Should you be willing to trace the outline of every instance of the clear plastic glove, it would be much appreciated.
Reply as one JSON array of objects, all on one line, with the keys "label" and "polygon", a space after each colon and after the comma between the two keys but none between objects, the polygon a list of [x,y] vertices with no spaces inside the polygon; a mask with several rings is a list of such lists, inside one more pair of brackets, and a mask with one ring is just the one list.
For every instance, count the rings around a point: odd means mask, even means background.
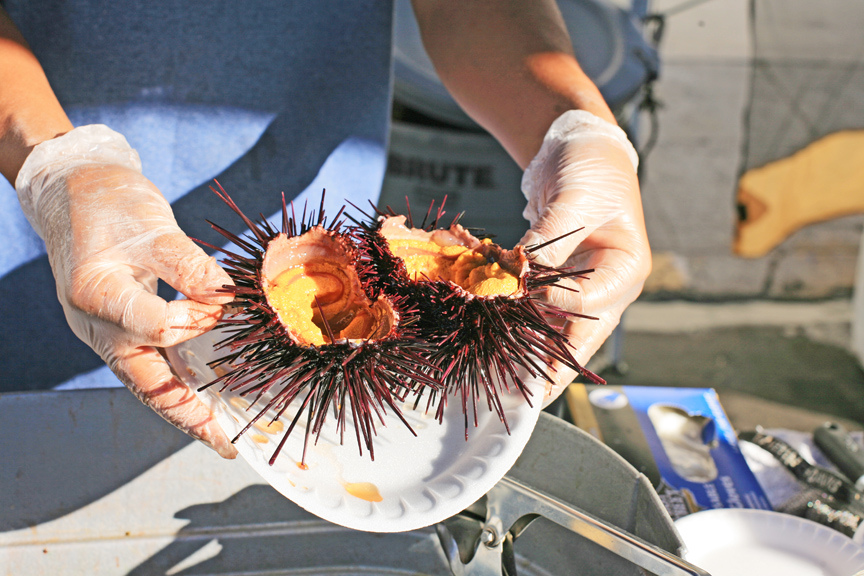
[{"label": "clear plastic glove", "polygon": [[[101,125],[79,127],[60,137],[39,144],[28,156],[17,178],[16,187],[23,210],[34,228],[44,240],[66,318],[75,334],[97,352],[126,386],[140,399],[175,426],[214,449],[225,458],[234,458],[237,452],[215,420],[209,409],[174,375],[158,349],[168,347],[198,335],[214,326],[231,296],[216,291],[231,281],[228,275],[178,228],[169,204],[155,186],[141,174],[140,158],[121,135]],[[167,302],[155,294],[159,277],[190,299]]]},{"label": "clear plastic glove", "polygon": [[[638,158],[624,131],[584,110],[565,112],[552,124],[537,155],[528,166],[522,179],[522,190],[529,202],[523,214],[532,226],[519,243],[527,246],[538,245],[572,232],[579,231],[534,252],[538,262],[547,266],[594,270],[587,280],[568,280],[562,283],[575,291],[562,288],[549,288],[545,296],[550,303],[571,312],[593,316],[599,319],[574,319],[559,325],[575,349],[574,355],[583,367],[618,324],[624,309],[638,297],[651,268],[651,256],[645,229],[639,186],[636,173]],[[558,396],[576,375],[571,370],[559,367],[547,403]]]}]

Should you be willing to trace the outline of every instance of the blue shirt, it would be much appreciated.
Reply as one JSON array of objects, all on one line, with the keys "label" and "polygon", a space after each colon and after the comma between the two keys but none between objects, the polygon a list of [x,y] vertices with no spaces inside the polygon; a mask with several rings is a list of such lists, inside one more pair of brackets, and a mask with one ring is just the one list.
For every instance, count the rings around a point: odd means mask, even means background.
[{"label": "blue shirt", "polygon": [[[384,174],[391,93],[392,2],[357,0],[353,2],[185,0],[143,3],[113,0],[7,0],[4,5],[42,63],[53,89],[75,125],[102,123],[125,135],[142,157],[144,173],[159,187],[171,203],[179,224],[188,235],[217,245],[225,242],[205,223],[205,217],[242,233],[239,221],[207,188],[216,177],[247,214],[275,214],[281,206],[281,195],[317,205],[322,189],[327,188],[328,212],[334,215],[346,197],[359,206],[377,201]],[[25,220],[12,187],[0,181],[0,319],[2,323],[0,391],[120,385],[99,357],[76,338],[64,321],[44,247]],[[159,294],[173,299],[174,291],[162,286]]]}]

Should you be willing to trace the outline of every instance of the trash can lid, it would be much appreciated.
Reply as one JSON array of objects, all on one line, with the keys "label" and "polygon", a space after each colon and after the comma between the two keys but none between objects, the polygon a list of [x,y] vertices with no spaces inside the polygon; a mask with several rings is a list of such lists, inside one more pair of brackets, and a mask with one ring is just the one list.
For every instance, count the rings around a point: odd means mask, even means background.
[{"label": "trash can lid", "polygon": [[[585,72],[597,85],[610,107],[615,109],[624,105],[648,79],[657,73],[659,62],[656,50],[643,38],[632,15],[605,0],[558,0],[558,4],[570,34],[576,56]],[[461,110],[440,81],[422,43],[410,0],[396,0],[394,22],[394,47],[395,99],[407,106],[438,120],[464,127],[475,127],[474,122]]]}]

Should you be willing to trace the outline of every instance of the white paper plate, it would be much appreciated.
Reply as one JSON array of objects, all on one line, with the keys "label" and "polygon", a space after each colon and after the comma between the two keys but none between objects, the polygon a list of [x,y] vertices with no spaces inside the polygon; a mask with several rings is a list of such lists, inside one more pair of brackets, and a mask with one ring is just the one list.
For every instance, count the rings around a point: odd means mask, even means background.
[{"label": "white paper plate", "polygon": [[812,521],[786,514],[763,510],[739,509],[719,509],[704,511],[683,517],[674,522],[686,547],[684,558],[715,576],[851,576],[864,569],[864,550],[843,534]]},{"label": "white paper plate", "polygon": [[[375,460],[371,461],[366,453],[360,455],[353,428],[349,423],[342,446],[335,432],[335,420],[329,420],[317,444],[310,439],[305,461],[308,469],[300,467],[305,432],[298,423],[272,467],[267,463],[281,438],[281,433],[252,428],[239,439],[236,445],[241,456],[273,487],[303,508],[328,521],[355,529],[376,532],[407,531],[434,524],[463,510],[488,492],[513,465],[530,437],[540,413],[544,388],[542,382],[529,382],[536,399],[531,406],[517,393],[502,395],[502,402],[510,429],[510,436],[496,415],[486,410],[484,401],[477,428],[471,428],[466,443],[463,414],[457,402],[451,401],[443,425],[430,416],[406,406],[402,413],[418,435],[414,437],[397,417],[388,412],[387,427],[379,426],[374,440]],[[222,336],[211,332],[167,350],[168,359],[182,380],[194,390],[217,377],[206,363],[218,357],[212,346]],[[242,398],[218,393],[214,387],[197,394],[210,406],[229,438],[233,438],[257,412],[242,409],[248,404]],[[288,410],[284,415],[286,427],[293,416]]]}]

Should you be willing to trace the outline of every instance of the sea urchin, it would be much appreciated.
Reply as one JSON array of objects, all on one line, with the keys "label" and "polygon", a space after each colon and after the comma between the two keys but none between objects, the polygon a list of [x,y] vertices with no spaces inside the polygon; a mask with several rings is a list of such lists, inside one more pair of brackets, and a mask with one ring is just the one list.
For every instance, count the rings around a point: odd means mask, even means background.
[{"label": "sea urchin", "polygon": [[282,230],[276,230],[263,216],[257,223],[246,216],[217,182],[213,191],[241,217],[252,234],[240,237],[211,222],[210,225],[247,254],[243,255],[204,243],[226,255],[222,262],[235,284],[224,288],[236,296],[230,310],[216,327],[227,335],[216,347],[228,353],[210,365],[224,374],[199,389],[220,385],[220,391],[230,390],[249,400],[248,410],[258,410],[233,441],[262,419],[271,424],[283,418],[291,420],[269,462],[273,464],[296,425],[306,426],[302,464],[310,437],[318,438],[330,413],[334,415],[339,436],[343,439],[349,412],[361,455],[364,445],[374,460],[373,438],[376,433],[376,418],[383,424],[388,408],[410,429],[398,406],[410,394],[440,388],[439,379],[433,377],[436,368],[427,360],[429,345],[415,336],[410,320],[418,312],[403,298],[383,295],[368,299],[354,268],[357,257],[355,244],[341,230],[340,211],[329,226],[324,216],[323,197],[320,211],[298,219],[282,200]]},{"label": "sea urchin", "polygon": [[556,363],[573,369],[596,384],[604,381],[576,362],[568,338],[549,323],[550,316],[591,318],[556,308],[535,296],[547,287],[569,277],[583,277],[591,270],[560,270],[539,265],[531,259],[531,252],[541,247],[504,249],[487,238],[480,240],[458,223],[459,215],[448,227],[438,227],[444,213],[442,203],[430,224],[426,224],[433,206],[417,229],[410,216],[397,215],[391,208],[364,222],[355,222],[353,233],[360,247],[360,264],[357,269],[370,297],[397,298],[419,311],[414,328],[418,337],[432,344],[427,360],[438,369],[443,389],[429,388],[419,390],[420,395],[428,389],[427,410],[437,401],[436,418],[442,422],[449,395],[455,395],[461,402],[467,440],[471,413],[477,426],[478,402],[482,398],[507,426],[499,394],[513,386],[530,404],[532,394],[519,373],[542,378],[552,384]]}]

